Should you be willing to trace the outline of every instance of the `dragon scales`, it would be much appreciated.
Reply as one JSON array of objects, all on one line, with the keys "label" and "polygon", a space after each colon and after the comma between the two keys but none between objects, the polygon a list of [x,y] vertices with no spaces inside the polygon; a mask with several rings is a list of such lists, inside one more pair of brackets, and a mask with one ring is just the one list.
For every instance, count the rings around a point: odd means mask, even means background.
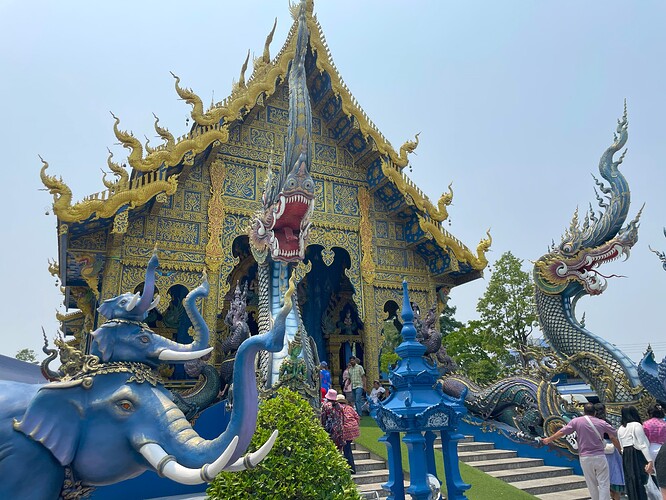
[{"label": "dragon scales", "polygon": [[[288,76],[289,92],[289,118],[285,155],[278,175],[274,177],[271,165],[262,199],[262,209],[253,220],[249,232],[250,247],[258,265],[259,293],[259,333],[269,332],[272,318],[279,312],[288,283],[295,266],[305,258],[305,250],[311,225],[310,219],[314,206],[314,182],[310,175],[312,120],[310,101],[306,78],[305,61],[308,45],[309,33],[306,21],[306,3],[302,1],[297,10],[298,28],[295,53]],[[303,357],[307,366],[309,393],[317,399],[318,374],[315,369],[317,354],[312,342],[305,331],[298,308],[298,300],[294,300],[294,305],[286,321],[286,334],[283,348],[280,352],[263,354],[260,364],[264,387],[269,390],[278,383],[280,368],[287,356],[290,342],[294,342],[298,330],[304,348]]]},{"label": "dragon scales", "polygon": [[535,284],[536,305],[542,331],[554,350],[569,362],[572,367],[598,394],[600,401],[607,403],[636,403],[640,397],[642,390],[635,364],[620,350],[607,341],[587,330],[575,317],[575,303],[585,295],[599,295],[607,288],[607,279],[596,269],[601,265],[623,256],[628,258],[631,248],[638,240],[638,221],[642,209],[632,221],[625,225],[630,203],[630,192],[627,181],[619,170],[626,150],[614,161],[613,157],[628,141],[626,104],[624,114],[618,125],[613,144],[602,154],[599,164],[599,173],[608,185],[594,178],[601,195],[595,190],[597,199],[602,210],[598,215],[591,208],[581,225],[576,211],[570,227],[563,236],[561,244],[536,261],[533,272]]}]

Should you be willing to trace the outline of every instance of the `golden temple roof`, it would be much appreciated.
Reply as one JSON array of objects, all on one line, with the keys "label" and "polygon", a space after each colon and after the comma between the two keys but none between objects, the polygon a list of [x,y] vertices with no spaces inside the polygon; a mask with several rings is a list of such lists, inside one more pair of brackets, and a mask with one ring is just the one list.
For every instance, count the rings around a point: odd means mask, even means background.
[{"label": "golden temple roof", "polygon": [[[126,161],[134,172],[131,179],[124,167],[112,161],[111,154],[107,164],[116,178],[115,182],[103,179],[106,190],[72,204],[72,192],[63,180],[47,174],[48,163],[44,161],[40,174],[43,183],[54,197],[53,210],[60,223],[79,223],[91,219],[114,217],[120,211],[140,207],[161,193],[168,195],[174,194],[178,186],[178,174],[168,169],[183,164],[192,164],[195,157],[215,143],[226,143],[229,138],[229,126],[249,113],[256,105],[275,93],[281,82],[285,80],[296,49],[296,21],[294,21],[284,44],[275,57],[271,59],[269,48],[275,28],[268,34],[262,56],[255,60],[252,74],[246,81],[245,74],[249,59],[249,53],[231,93],[225,100],[212,105],[204,111],[203,101],[194,91],[181,85],[180,77],[174,75],[176,93],[192,107],[190,114],[194,124],[188,133],[176,138],[155,119],[155,130],[165,143],[157,147],[144,146],[132,133],[120,129],[120,119],[114,116],[114,134],[121,144],[130,151]],[[441,222],[448,218],[447,208],[453,197],[452,189],[442,195],[435,206],[402,170],[409,163],[408,154],[414,151],[418,144],[418,134],[413,141],[406,141],[397,151],[376,127],[353,96],[335,66],[321,27],[313,10],[313,0],[307,0],[306,5],[310,47],[316,55],[316,68],[330,77],[331,90],[340,100],[342,112],[353,120],[354,126],[382,157],[381,172],[401,194],[406,203],[417,211],[420,226],[424,233],[446,252],[478,271],[486,267],[485,253],[491,240],[482,240],[475,255],[463,244],[443,229]]]}]

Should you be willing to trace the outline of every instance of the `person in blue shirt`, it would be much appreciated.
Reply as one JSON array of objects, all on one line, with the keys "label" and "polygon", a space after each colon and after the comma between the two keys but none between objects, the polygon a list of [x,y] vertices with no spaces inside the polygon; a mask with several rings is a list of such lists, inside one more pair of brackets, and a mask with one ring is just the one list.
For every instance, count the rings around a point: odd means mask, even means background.
[{"label": "person in blue shirt", "polygon": [[328,365],[326,361],[322,361],[320,364],[320,382],[322,398],[328,391],[328,390],[332,388],[332,384],[330,371],[328,369]]}]

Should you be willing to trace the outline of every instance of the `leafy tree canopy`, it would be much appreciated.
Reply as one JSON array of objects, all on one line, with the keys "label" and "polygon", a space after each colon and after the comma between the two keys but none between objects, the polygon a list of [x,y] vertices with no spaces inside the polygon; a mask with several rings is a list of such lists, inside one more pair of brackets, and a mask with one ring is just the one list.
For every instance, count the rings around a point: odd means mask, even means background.
[{"label": "leafy tree canopy", "polygon": [[[456,309],[447,306],[440,321],[442,332],[448,331],[445,340],[447,351],[457,362],[461,370],[471,379],[483,384],[491,382],[510,373],[514,359],[508,351],[513,350],[519,353],[528,344],[529,336],[538,323],[534,300],[533,284],[529,273],[522,270],[522,261],[509,252],[505,252],[496,262],[485,293],[479,300],[476,309],[481,318],[462,325],[453,318]],[[525,364],[521,355],[520,362]]]},{"label": "leafy tree canopy", "polygon": [[35,351],[31,349],[25,348],[16,353],[15,358],[16,359],[27,362],[37,364],[37,357]]}]

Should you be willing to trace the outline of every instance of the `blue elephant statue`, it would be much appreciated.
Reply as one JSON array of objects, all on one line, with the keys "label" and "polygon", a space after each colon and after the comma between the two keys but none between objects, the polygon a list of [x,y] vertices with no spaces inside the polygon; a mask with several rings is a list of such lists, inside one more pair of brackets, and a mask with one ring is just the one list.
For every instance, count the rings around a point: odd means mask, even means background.
[{"label": "blue elephant statue", "polygon": [[[273,446],[277,435],[276,430],[258,451],[244,455],[256,428],[258,400],[255,370],[256,355],[262,350],[277,352],[283,347],[286,318],[292,308],[293,282],[285,295],[284,305],[268,334],[250,337],[241,344],[234,363],[234,403],[228,428],[215,439],[207,440],[198,435],[172,400],[159,375],[154,369],[165,351],[182,352],[160,344],[156,348],[151,342],[151,334],[138,325],[153,303],[154,280],[147,280],[143,295],[126,294],[127,303],[117,297],[103,304],[99,311],[118,326],[101,327],[95,334],[96,350],[104,362],[96,355],[81,355],[82,365],[75,375],[64,375],[60,381],[39,385],[0,381],[0,498],[17,499],[59,499],[65,482],[84,488],[111,484],[134,477],[149,469],[184,485],[210,482],[219,471],[238,471],[253,467],[263,459]],[[206,283],[191,293],[193,306],[197,294],[204,296],[208,288]],[[117,336],[108,348],[103,337],[113,330]],[[139,349],[144,342],[152,347]],[[141,339],[142,335],[148,336],[148,343]],[[200,315],[194,306],[192,315]]]},{"label": "blue elephant statue", "polygon": [[102,362],[125,361],[141,362],[153,366],[165,362],[182,362],[202,357],[210,352],[208,327],[195,306],[196,299],[208,296],[209,287],[205,272],[203,283],[187,295],[182,302],[196,332],[195,339],[191,344],[181,344],[153,333],[145,322],[148,312],[159,304],[159,295],[154,298],[155,286],[155,273],[158,263],[156,250],[149,261],[146,272],[143,293],[127,293],[104,301],[97,310],[108,321],[92,333],[91,354],[98,356]]}]

